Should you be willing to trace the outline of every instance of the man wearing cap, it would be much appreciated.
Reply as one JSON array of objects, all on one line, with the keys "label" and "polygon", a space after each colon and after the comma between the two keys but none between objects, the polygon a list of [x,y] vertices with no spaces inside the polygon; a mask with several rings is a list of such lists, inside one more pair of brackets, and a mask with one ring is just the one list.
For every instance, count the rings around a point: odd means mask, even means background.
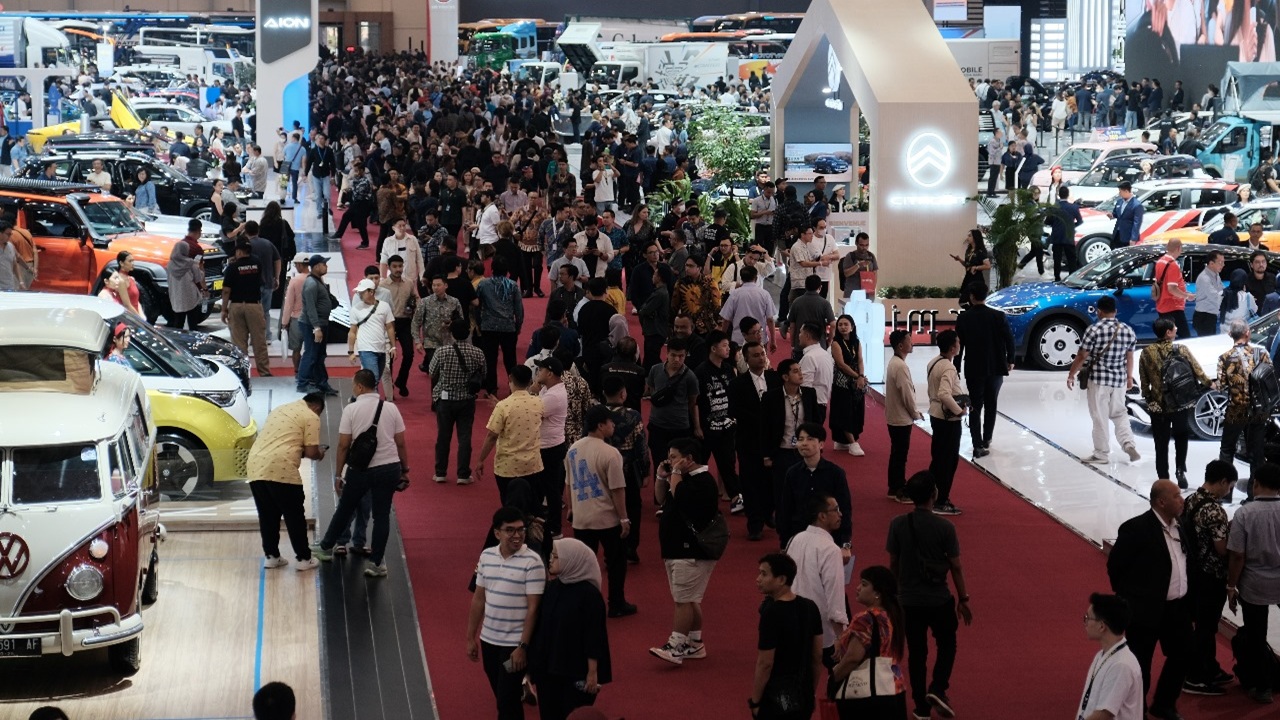
[{"label": "man wearing cap", "polygon": [[302,291],[302,313],[298,321],[304,341],[303,352],[296,379],[298,391],[305,393],[318,389],[329,395],[338,395],[337,390],[330,385],[325,362],[327,355],[325,336],[329,321],[329,315],[333,308],[333,298],[323,277],[327,274],[327,258],[317,253],[308,258],[309,273]]},{"label": "man wearing cap", "polygon": [[548,535],[553,537],[561,534],[562,514],[562,502],[565,482],[564,461],[567,450],[565,425],[568,414],[568,393],[561,379],[564,372],[563,364],[556,357],[547,357],[536,362],[535,386],[543,403],[539,445],[543,469],[535,486],[535,504],[538,499],[546,499],[548,516],[545,528]]},{"label": "man wearing cap", "polygon": [[263,283],[263,273],[259,263],[252,255],[252,248],[250,240],[242,239],[235,244],[235,258],[226,267],[223,280],[221,320],[230,330],[232,341],[242,352],[248,354],[248,343],[252,342],[257,370],[260,377],[271,377],[266,336],[266,325],[261,306],[261,291]]},{"label": "man wearing cap", "polygon": [[390,373],[384,371],[395,352],[395,319],[389,303],[376,297],[377,286],[373,280],[365,278],[358,283],[355,289],[359,304],[353,304],[351,311],[351,324],[348,335],[348,355],[350,362],[372,372],[376,378],[382,378],[383,394],[387,400],[393,400],[390,384]]},{"label": "man wearing cap", "polygon": [[295,374],[298,370],[304,340],[299,322],[302,312],[302,290],[309,276],[308,253],[298,252],[293,259],[295,274],[291,279],[285,293],[281,309],[280,328],[286,335]]},{"label": "man wearing cap", "polygon": [[753,244],[747,249],[746,253],[723,269],[718,280],[723,298],[744,284],[741,274],[742,270],[747,267],[754,267],[757,271],[757,280],[762,280],[773,275],[777,269],[774,260],[761,244]]}]

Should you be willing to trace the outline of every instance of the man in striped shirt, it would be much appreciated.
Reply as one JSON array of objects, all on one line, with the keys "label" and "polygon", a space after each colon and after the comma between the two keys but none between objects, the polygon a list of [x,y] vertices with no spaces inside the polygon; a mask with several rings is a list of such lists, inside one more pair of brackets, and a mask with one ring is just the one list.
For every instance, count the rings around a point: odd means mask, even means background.
[{"label": "man in striped shirt", "polygon": [[[533,633],[539,605],[546,582],[545,569],[540,557],[525,545],[526,519],[518,509],[504,506],[493,515],[492,529],[499,544],[483,551],[477,567],[476,586],[468,617],[466,647],[468,657],[474,662],[481,660],[497,702],[498,720],[523,720],[522,681],[527,662],[527,648]],[[476,640],[478,630],[479,646]]]}]

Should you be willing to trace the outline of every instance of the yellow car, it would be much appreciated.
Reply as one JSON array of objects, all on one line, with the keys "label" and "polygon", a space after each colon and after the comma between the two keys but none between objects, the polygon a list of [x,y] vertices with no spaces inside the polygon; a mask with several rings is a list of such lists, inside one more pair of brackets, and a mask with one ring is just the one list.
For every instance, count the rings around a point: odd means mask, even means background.
[{"label": "yellow car", "polygon": [[[1263,229],[1262,243],[1268,250],[1280,251],[1280,223],[1277,216],[1280,215],[1280,198],[1267,198],[1249,203],[1246,207],[1234,211],[1238,219],[1237,234],[1241,243],[1246,242],[1248,235],[1248,227],[1255,223],[1260,223]],[[1176,238],[1184,243],[1199,244],[1207,243],[1210,235],[1224,227],[1226,212],[1219,212],[1201,226],[1157,233],[1143,239],[1141,244],[1160,244]]]}]

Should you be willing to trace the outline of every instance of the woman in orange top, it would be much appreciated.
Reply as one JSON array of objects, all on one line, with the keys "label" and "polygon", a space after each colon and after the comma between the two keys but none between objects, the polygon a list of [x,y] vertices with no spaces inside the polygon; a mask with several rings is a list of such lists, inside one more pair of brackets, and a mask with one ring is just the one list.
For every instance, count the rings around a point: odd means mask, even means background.
[{"label": "woman in orange top", "polygon": [[[884,566],[870,566],[860,573],[861,580],[856,591],[856,600],[868,609],[854,617],[837,643],[840,659],[832,671],[833,687],[841,687],[856,667],[873,654],[891,660],[893,680],[892,687],[876,686],[876,697],[853,700],[835,700],[841,720],[904,720],[906,713],[905,683],[902,668],[905,652],[905,626],[902,610],[897,598],[897,582],[892,572]],[[879,646],[873,648],[873,635],[878,636]],[[876,676],[873,659],[871,673],[873,681]]]}]

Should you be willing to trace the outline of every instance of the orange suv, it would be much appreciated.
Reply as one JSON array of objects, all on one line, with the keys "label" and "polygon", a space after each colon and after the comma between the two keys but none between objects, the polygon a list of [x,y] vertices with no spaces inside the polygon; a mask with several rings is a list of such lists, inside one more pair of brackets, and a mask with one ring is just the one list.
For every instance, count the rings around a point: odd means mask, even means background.
[{"label": "orange suv", "polygon": [[[172,310],[169,304],[167,266],[176,239],[147,233],[139,215],[118,197],[105,193],[96,185],[8,178],[0,180],[0,212],[30,232],[39,251],[39,271],[33,290],[89,295],[101,290],[104,269],[114,269],[119,251],[129,251],[135,260],[133,276],[139,285],[140,303],[148,321],[154,323],[159,317],[171,320]],[[221,289],[222,276],[227,257],[220,248],[205,244],[204,266],[211,298],[216,298]],[[197,311],[202,321],[213,310],[210,298]]]}]

